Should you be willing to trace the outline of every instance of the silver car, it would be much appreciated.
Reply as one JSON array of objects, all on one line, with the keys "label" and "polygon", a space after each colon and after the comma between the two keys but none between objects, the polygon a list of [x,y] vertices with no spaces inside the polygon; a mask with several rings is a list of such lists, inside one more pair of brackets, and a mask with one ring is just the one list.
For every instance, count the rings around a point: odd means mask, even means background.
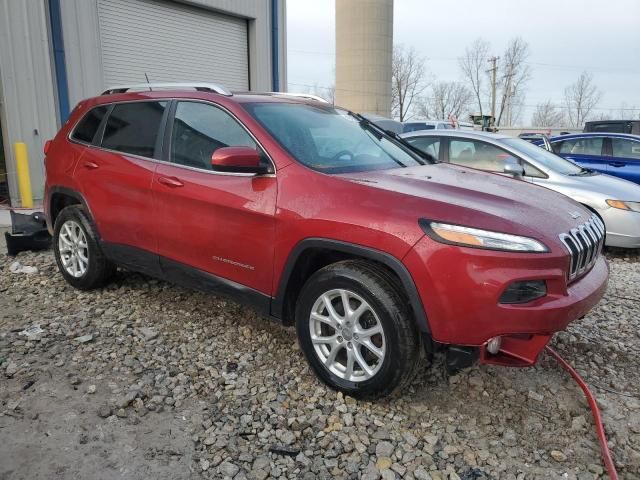
[{"label": "silver car", "polygon": [[624,180],[585,169],[546,150],[521,139],[499,134],[480,132],[467,132],[456,130],[443,130],[430,132],[423,131],[404,134],[401,136],[414,146],[440,161],[497,173],[512,175],[528,182],[543,186],[563,194],[586,206],[601,217],[606,227],[606,245],[627,248],[640,248],[640,185]]}]

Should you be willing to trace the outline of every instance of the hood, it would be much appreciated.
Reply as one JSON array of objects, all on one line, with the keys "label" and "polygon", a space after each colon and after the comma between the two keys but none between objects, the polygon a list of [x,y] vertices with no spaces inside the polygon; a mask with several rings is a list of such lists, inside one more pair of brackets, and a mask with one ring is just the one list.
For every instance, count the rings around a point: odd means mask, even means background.
[{"label": "hood", "polygon": [[611,199],[619,200],[640,202],[640,186],[632,182],[605,174],[594,173],[589,175],[563,176],[554,179],[547,184],[545,180],[541,180],[539,184],[547,187],[569,196],[580,202],[588,203],[591,201]]},{"label": "hood", "polygon": [[422,218],[540,238],[552,238],[557,240],[559,234],[587,221],[591,214],[587,209],[565,196],[543,187],[500,175],[448,164],[435,164],[414,167],[340,175],[346,179],[371,187],[423,199],[420,212],[415,213]]}]

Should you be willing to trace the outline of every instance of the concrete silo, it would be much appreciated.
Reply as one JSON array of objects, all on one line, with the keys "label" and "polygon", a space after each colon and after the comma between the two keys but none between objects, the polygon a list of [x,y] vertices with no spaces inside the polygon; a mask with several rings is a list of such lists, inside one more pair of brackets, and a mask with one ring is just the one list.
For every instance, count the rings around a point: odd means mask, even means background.
[{"label": "concrete silo", "polygon": [[360,113],[373,113],[389,117],[391,108],[391,74],[393,43],[393,0],[336,0],[336,104]]}]

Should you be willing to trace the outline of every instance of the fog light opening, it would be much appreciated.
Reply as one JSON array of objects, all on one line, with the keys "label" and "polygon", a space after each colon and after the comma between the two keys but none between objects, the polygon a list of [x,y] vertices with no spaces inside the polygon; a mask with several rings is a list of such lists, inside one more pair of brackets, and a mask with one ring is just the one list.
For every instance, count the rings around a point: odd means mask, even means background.
[{"label": "fog light opening", "polygon": [[499,353],[502,341],[502,337],[498,336],[492,338],[487,342],[486,349],[488,352],[495,355],[495,354]]}]

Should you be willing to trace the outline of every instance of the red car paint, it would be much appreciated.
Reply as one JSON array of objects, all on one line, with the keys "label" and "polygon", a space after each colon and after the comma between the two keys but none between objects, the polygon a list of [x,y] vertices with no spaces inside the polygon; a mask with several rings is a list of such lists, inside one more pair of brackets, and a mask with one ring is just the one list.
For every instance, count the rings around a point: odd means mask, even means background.
[{"label": "red car paint", "polygon": [[[157,91],[106,95],[81,102],[51,144],[46,158],[46,213],[51,226],[51,196],[59,187],[81,194],[103,242],[130,246],[165,257],[256,291],[272,299],[278,295],[291,252],[305,239],[330,239],[382,252],[401,263],[414,283],[428,323],[418,326],[438,343],[481,346],[481,362],[526,366],[534,362],[552,334],[587,313],[604,295],[609,271],[602,256],[590,271],[568,284],[569,255],[558,234],[571,230],[591,215],[584,207],[550,190],[474,169],[441,164],[352,174],[328,175],[299,164],[242,106],[247,102],[313,103],[308,101],[253,95],[222,96],[214,93]],[[78,144],[67,139],[72,128],[89,108],[99,104],[150,99],[192,99],[218,104],[230,112],[255,136],[275,165],[275,174],[250,177],[216,175],[175,165]],[[422,218],[535,238],[549,247],[548,253],[521,253],[496,251],[450,245],[432,240],[417,223]],[[501,294],[514,280],[546,280],[548,295],[526,304],[508,305],[498,303]],[[492,356],[483,347],[496,335],[507,335],[501,353]],[[570,212],[581,212],[581,219],[573,219]]]}]

